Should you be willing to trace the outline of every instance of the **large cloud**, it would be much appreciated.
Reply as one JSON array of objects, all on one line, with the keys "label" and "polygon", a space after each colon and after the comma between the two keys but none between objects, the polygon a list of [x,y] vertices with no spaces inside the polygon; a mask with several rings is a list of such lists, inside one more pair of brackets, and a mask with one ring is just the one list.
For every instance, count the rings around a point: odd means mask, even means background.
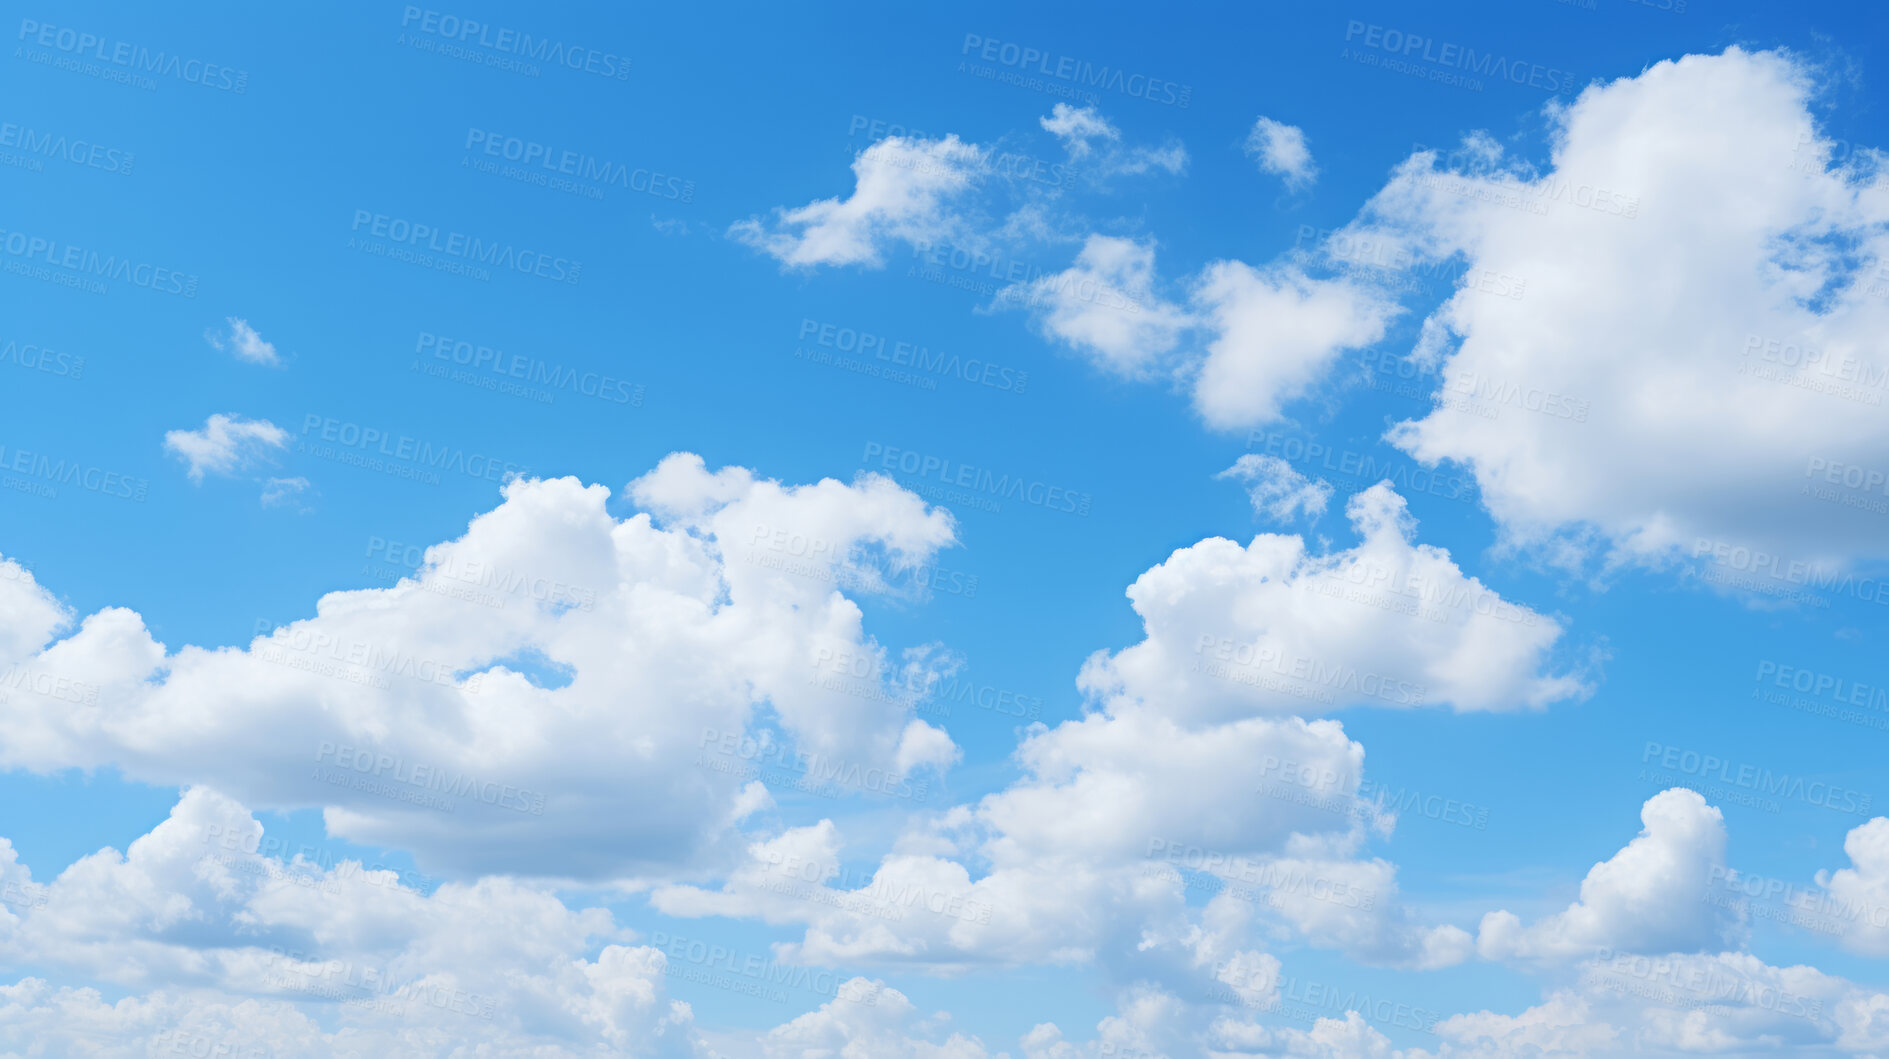
[{"label": "large cloud", "polygon": [[[711,474],[696,457],[675,455],[633,486],[632,495],[652,512],[617,520],[604,510],[609,490],[568,480],[510,482],[501,506],[473,520],[464,537],[428,549],[415,575],[391,588],[336,592],[323,597],[314,616],[277,629],[244,648],[185,647],[168,654],[132,611],[107,608],[50,644],[57,603],[22,570],[0,584],[17,693],[0,702],[0,764],[42,770],[118,766],[134,778],[166,784],[210,783],[257,807],[324,807],[330,832],[368,844],[409,849],[432,869],[582,877],[668,871],[711,855],[737,819],[768,802],[767,788],[806,787],[881,799],[904,792],[906,773],[948,766],[957,752],[947,735],[911,715],[923,675],[906,674],[874,695],[820,679],[832,658],[871,660],[874,672],[894,672],[886,651],[863,631],[861,609],[839,590],[885,590],[954,538],[950,518],[881,478],[785,487],[734,468]],[[623,804],[663,805],[662,813],[621,813]]]},{"label": "large cloud", "polygon": [[1814,89],[1810,72],[1787,54],[1731,50],[1656,64],[1638,76],[1592,87],[1554,118],[1552,157],[1538,173],[1482,136],[1444,162],[1432,151],[1411,158],[1341,239],[1370,239],[1419,261],[1462,256],[1470,268],[1526,278],[1525,298],[1492,298],[1460,291],[1432,318],[1420,355],[1442,357],[1438,408],[1392,432],[1395,442],[1425,461],[1457,460],[1472,468],[1489,508],[1516,539],[1596,535],[1622,555],[1650,558],[1724,545],[1762,550],[1785,577],[1792,567],[1889,554],[1882,522],[1889,468],[1889,355],[1881,344],[1889,318],[1882,268],[1889,262],[1889,179],[1856,154],[1840,169],[1809,108]]},{"label": "large cloud", "polygon": [[[13,879],[16,890],[30,898],[0,909],[0,965],[42,967],[114,984],[127,998],[109,1004],[93,989],[57,988],[36,977],[0,987],[0,1048],[12,1054],[359,1056],[441,1054],[471,1046],[488,1055],[579,1055],[602,1049],[664,1059],[703,1056],[688,1007],[665,997],[665,954],[635,942],[604,910],[568,908],[550,891],[502,879],[446,884],[424,895],[392,871],[264,855],[264,829],[242,805],[200,786],[184,793],[168,818],[121,852],[109,848],[80,859],[49,883]],[[0,861],[11,861],[11,848],[0,839]]]},{"label": "large cloud", "polygon": [[1404,708],[1447,705],[1458,710],[1504,710],[1538,707],[1583,693],[1577,677],[1547,673],[1548,655],[1562,634],[1558,621],[1508,600],[1459,569],[1445,550],[1417,543],[1405,503],[1386,482],[1355,495],[1346,508],[1361,542],[1350,550],[1312,555],[1300,537],[1265,534],[1245,546],[1215,537],[1176,552],[1136,581],[1127,594],[1143,620],[1147,639],[1113,654],[1099,653],[1084,666],[1081,684],[1093,695],[1156,701],[1178,716],[1223,717],[1251,712],[1310,713],[1359,703]]}]

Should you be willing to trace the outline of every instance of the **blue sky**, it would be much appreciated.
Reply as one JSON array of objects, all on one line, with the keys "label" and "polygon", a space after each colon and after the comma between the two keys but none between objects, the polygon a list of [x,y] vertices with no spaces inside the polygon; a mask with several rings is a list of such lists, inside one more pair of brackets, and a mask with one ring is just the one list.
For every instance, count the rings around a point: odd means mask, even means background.
[{"label": "blue sky", "polygon": [[[322,12],[145,12],[82,4],[16,12],[0,112],[0,374],[10,398],[0,435],[0,806],[0,1013],[0,1051],[225,1047],[227,1054],[581,1053],[871,1056],[1867,1054],[1882,1050],[1889,926],[1885,670],[1885,254],[1878,17],[1864,6],[1536,1],[1419,11],[1385,4],[1267,10],[519,10],[391,5]],[[411,799],[442,774],[475,789],[444,812]],[[913,915],[873,915],[845,891],[917,895]],[[365,792],[341,775],[363,749],[384,784]],[[734,954],[716,977],[690,942]]]}]

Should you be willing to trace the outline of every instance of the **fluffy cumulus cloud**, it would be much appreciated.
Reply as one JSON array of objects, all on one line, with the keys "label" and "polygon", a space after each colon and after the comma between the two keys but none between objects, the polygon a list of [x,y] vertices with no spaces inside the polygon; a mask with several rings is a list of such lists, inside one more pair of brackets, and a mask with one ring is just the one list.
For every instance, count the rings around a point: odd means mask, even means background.
[{"label": "fluffy cumulus cloud", "polygon": [[[256,807],[323,807],[330,833],[365,843],[411,850],[430,870],[582,877],[667,872],[715,854],[737,819],[770,803],[767,788],[806,783],[848,797],[889,800],[916,774],[932,779],[957,756],[953,742],[910,709],[926,679],[864,632],[860,608],[845,592],[902,591],[917,566],[954,539],[950,517],[879,477],[789,487],[677,454],[630,488],[644,512],[619,520],[605,511],[609,490],[570,479],[509,482],[502,505],[474,519],[463,536],[411,556],[417,574],[392,587],[329,593],[311,617],[273,630],[244,647],[166,649],[133,611],[110,607],[76,622],[30,574],[11,565],[0,585],[1,642],[21,690],[0,703],[0,764],[43,771],[116,765],[135,778],[161,783],[208,782]],[[663,814],[617,813],[622,804],[663,804]]]},{"label": "fluffy cumulus cloud", "polygon": [[[861,870],[839,827],[828,821],[764,835],[749,844],[747,863],[714,887],[679,882],[652,893],[654,907],[673,916],[743,916],[805,927],[801,940],[778,947],[783,959],[827,965],[865,963],[955,972],[982,965],[1095,964],[1124,992],[1144,981],[1161,981],[1187,1010],[1260,1006],[1274,999],[1280,966],[1263,939],[1283,936],[1375,965],[1419,969],[1451,966],[1474,955],[1473,935],[1457,925],[1430,923],[1403,903],[1391,862],[1358,854],[1365,840],[1395,828],[1395,813],[1360,796],[1365,751],[1334,721],[1292,716],[1345,705],[1419,706],[1414,680],[1438,689],[1434,701],[1468,709],[1514,708],[1576,694],[1579,683],[1540,671],[1560,628],[1538,614],[1499,600],[1468,601],[1469,591],[1488,592],[1456,570],[1446,553],[1413,545],[1399,498],[1381,485],[1354,500],[1351,512],[1365,542],[1350,553],[1309,559],[1297,538],[1259,538],[1251,554],[1229,541],[1204,541],[1146,574],[1129,594],[1148,627],[1148,641],[1092,660],[1082,676],[1096,707],[1081,718],[1028,730],[1015,756],[1023,777],[974,803],[915,820],[874,867]],[[1420,620],[1343,598],[1350,570],[1385,570],[1453,593],[1445,621]],[[1317,670],[1273,661],[1275,655],[1324,659]],[[1207,626],[1226,640],[1199,646]],[[1432,656],[1452,660],[1441,670],[1423,669]],[[1330,579],[1330,593],[1307,587]]]},{"label": "fluffy cumulus cloud", "polygon": [[1277,419],[1283,404],[1304,394],[1330,371],[1342,353],[1378,342],[1399,308],[1373,287],[1347,279],[1318,279],[1288,264],[1260,270],[1239,261],[1221,261],[1205,269],[1196,282],[1192,298],[1211,335],[1192,386],[1195,408],[1211,428],[1242,429]]},{"label": "fluffy cumulus cloud", "polygon": [[1721,903],[1708,900],[1714,868],[1723,868],[1726,839],[1722,813],[1693,791],[1676,787],[1648,799],[1642,810],[1643,831],[1612,858],[1595,865],[1582,882],[1579,899],[1565,910],[1524,928],[1517,917],[1505,911],[1491,912],[1482,922],[1477,946],[1488,959],[1564,959],[1589,955],[1601,949],[1666,953],[1719,951],[1741,934],[1741,925]]},{"label": "fluffy cumulus cloud", "polygon": [[[0,964],[30,964],[111,984],[125,998],[109,1003],[93,988],[55,987],[39,977],[0,986],[0,1047],[21,1054],[355,1056],[434,1054],[471,1046],[483,1054],[563,1056],[606,1051],[667,1059],[708,1055],[696,1037],[690,1008],[666,997],[663,952],[640,944],[604,910],[567,908],[552,892],[502,879],[444,884],[425,895],[396,873],[344,859],[329,863],[268,855],[263,827],[244,806],[206,787],[188,789],[166,819],[122,852],[109,848],[80,859],[47,883],[10,878],[11,908],[0,909]],[[0,865],[11,861],[11,849],[0,841]]]},{"label": "fluffy cumulus cloud", "polygon": [[1162,300],[1155,292],[1154,245],[1125,238],[1090,235],[1070,268],[1005,290],[1005,304],[1033,307],[1038,327],[1045,337],[1068,345],[1110,372],[1132,376],[1146,374],[1174,349],[1191,319],[1180,307]]},{"label": "fluffy cumulus cloud", "polygon": [[905,995],[878,982],[856,977],[842,986],[836,999],[769,1032],[763,1042],[766,1059],[823,1059],[852,1056],[891,1059],[985,1059],[990,1054],[979,1039],[952,1031],[941,1040],[932,1040],[949,1029],[938,1025],[950,1021],[943,1012],[926,1019]]},{"label": "fluffy cumulus cloud", "polygon": [[1153,243],[1091,234],[1069,269],[1003,289],[997,301],[1001,306],[1030,309],[1040,333],[1075,350],[1106,371],[1132,376],[1171,375],[1191,392],[1195,409],[1211,427],[1229,431],[1277,420],[1285,404],[1305,395],[1328,375],[1344,352],[1377,343],[1401,308],[1380,287],[1349,277],[1315,278],[1293,264],[1258,269],[1237,260],[1218,261],[1204,269],[1190,284],[1185,306],[1164,299],[1159,292]]},{"label": "fluffy cumulus cloud", "polygon": [[[1843,846],[1852,866],[1818,874],[1816,880],[1823,892],[1808,887],[1786,892],[1787,900],[1808,912],[1812,921],[1820,921],[1851,950],[1873,956],[1889,955],[1889,818],[1876,817],[1849,832]],[[1727,888],[1742,894],[1750,890],[1733,877]],[[1771,880],[1763,880],[1760,886],[1777,891]]]},{"label": "fluffy cumulus cloud", "polygon": [[188,477],[200,483],[206,474],[229,475],[268,457],[271,452],[286,447],[289,434],[266,419],[250,420],[237,415],[218,413],[209,416],[203,428],[195,431],[179,429],[166,432],[163,448],[187,464]]},{"label": "fluffy cumulus cloud", "polygon": [[1216,477],[1236,479],[1245,483],[1256,515],[1287,523],[1300,514],[1314,521],[1324,512],[1333,491],[1328,482],[1310,479],[1279,457],[1247,453]]},{"label": "fluffy cumulus cloud", "polygon": [[1449,156],[1422,152],[1403,165],[1342,237],[1394,248],[1401,261],[1460,260],[1477,275],[1510,276],[1523,297],[1491,297],[1467,283],[1429,320],[1425,353],[1440,358],[1442,403],[1392,433],[1396,443],[1425,461],[1458,461],[1473,471],[1489,509],[1517,541],[1555,536],[1605,548],[1615,561],[1703,554],[1783,582],[1814,566],[1889,554],[1877,512],[1889,467],[1889,359],[1880,340],[1889,319],[1883,272],[1889,261],[1889,176],[1856,151],[1842,164],[1813,117],[1814,77],[1792,56],[1735,49],[1655,64],[1638,76],[1590,87],[1571,105],[1553,111],[1552,153],[1539,169],[1480,136]]},{"label": "fluffy cumulus cloud", "polygon": [[975,185],[984,167],[985,151],[952,135],[936,141],[892,136],[869,145],[854,161],[855,187],[850,197],[822,199],[797,208],[779,210],[771,223],[754,218],[734,224],[729,235],[774,257],[787,267],[863,265],[876,268],[883,264],[883,250],[890,242],[936,241],[954,230],[958,223],[951,211],[953,201]]},{"label": "fluffy cumulus cloud", "polygon": [[277,367],[282,361],[274,345],[263,339],[259,332],[244,319],[232,316],[226,319],[228,331],[226,335],[213,330],[206,332],[206,339],[212,347],[220,351],[226,351],[247,362]]},{"label": "fluffy cumulus cloud", "polygon": [[1261,116],[1256,121],[1245,142],[1246,153],[1255,159],[1262,171],[1281,177],[1290,189],[1299,190],[1310,186],[1315,180],[1318,172],[1303,129]]},{"label": "fluffy cumulus cloud", "polygon": [[1352,548],[1319,555],[1297,536],[1262,534],[1246,545],[1214,537],[1180,550],[1136,580],[1127,592],[1147,635],[1140,644],[1092,657],[1082,670],[1081,685],[1093,696],[1155,702],[1178,715],[1218,718],[1244,713],[1312,713],[1358,703],[1392,707],[1448,706],[1459,711],[1530,709],[1583,694],[1586,685],[1573,674],[1551,672],[1550,653],[1563,634],[1559,621],[1511,601],[1459,569],[1446,550],[1414,542],[1415,526],[1401,497],[1385,482],[1352,497],[1346,511],[1361,542]]}]

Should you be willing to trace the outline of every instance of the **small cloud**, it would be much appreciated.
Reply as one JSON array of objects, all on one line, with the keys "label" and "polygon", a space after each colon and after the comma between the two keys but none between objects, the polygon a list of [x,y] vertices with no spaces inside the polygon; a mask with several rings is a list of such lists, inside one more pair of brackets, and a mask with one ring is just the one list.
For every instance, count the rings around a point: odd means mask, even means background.
[{"label": "small cloud", "polygon": [[[1129,149],[1122,148],[1120,131],[1093,107],[1075,108],[1065,103],[1057,103],[1049,116],[1039,119],[1040,125],[1061,141],[1072,162],[1096,156],[1089,167],[1098,179],[1121,174],[1138,175],[1158,168],[1177,175],[1185,170],[1189,157],[1183,145],[1174,140],[1159,148],[1141,147]],[[1107,144],[1107,150],[1097,153],[1097,142]]]},{"label": "small cloud", "polygon": [[1216,475],[1218,479],[1235,478],[1245,483],[1256,515],[1288,523],[1298,511],[1313,521],[1323,513],[1333,492],[1332,485],[1322,480],[1313,480],[1294,469],[1284,460],[1274,456],[1248,454],[1240,457],[1234,465]]},{"label": "small cloud", "polygon": [[261,497],[262,506],[266,508],[290,508],[301,514],[308,514],[315,509],[304,502],[304,496],[310,492],[310,482],[304,477],[285,478],[271,477],[266,479]]},{"label": "small cloud", "polygon": [[1041,126],[1061,140],[1072,159],[1084,159],[1091,151],[1091,140],[1099,139],[1112,141],[1119,140],[1119,131],[1093,107],[1075,108],[1065,103],[1056,103],[1051,115],[1040,119]]},{"label": "small cloud", "polygon": [[1245,148],[1247,154],[1256,158],[1262,170],[1281,177],[1289,189],[1296,191],[1308,187],[1315,181],[1318,171],[1302,129],[1263,117],[1258,118],[1246,141]]},{"label": "small cloud", "polygon": [[266,420],[248,420],[238,416],[218,413],[210,416],[203,429],[197,431],[173,430],[165,434],[164,448],[188,463],[188,475],[193,481],[201,482],[206,471],[220,475],[228,475],[256,460],[267,458],[268,450],[284,448],[289,438],[288,432]]},{"label": "small cloud", "polygon": [[212,330],[204,332],[206,339],[212,347],[220,351],[233,352],[238,358],[248,362],[278,367],[281,362],[275,346],[266,340],[244,319],[232,316],[225,319],[229,329],[228,336],[223,336]]}]

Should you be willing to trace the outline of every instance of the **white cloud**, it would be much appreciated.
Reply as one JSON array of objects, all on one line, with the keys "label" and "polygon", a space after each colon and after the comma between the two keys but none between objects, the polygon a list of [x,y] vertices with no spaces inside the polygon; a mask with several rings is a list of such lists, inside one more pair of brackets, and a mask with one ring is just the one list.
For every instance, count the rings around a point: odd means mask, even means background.
[{"label": "white cloud", "polygon": [[1310,520],[1316,520],[1325,510],[1333,491],[1329,483],[1311,479],[1292,468],[1285,460],[1272,456],[1245,454],[1232,466],[1215,477],[1232,478],[1245,482],[1256,515],[1287,523],[1300,513]]},{"label": "white cloud", "polygon": [[[116,765],[134,778],[161,784],[208,782],[260,808],[322,807],[330,833],[366,844],[410,849],[427,870],[583,877],[660,874],[738,854],[731,827],[767,801],[754,773],[833,785],[843,796],[888,802],[956,757],[950,738],[912,715],[913,694],[885,649],[864,632],[860,608],[840,590],[865,591],[907,574],[954,539],[949,516],[880,477],[787,487],[734,467],[710,474],[695,456],[673,455],[629,490],[649,512],[618,520],[604,510],[609,490],[567,479],[507,483],[504,503],[473,520],[463,537],[430,548],[416,575],[389,588],[334,592],[322,597],[314,614],[236,647],[164,649],[134,612],[112,607],[89,616],[65,639],[50,640],[65,612],[30,577],[0,582],[10,664],[47,677],[49,694],[17,692],[0,704],[0,764],[43,771]],[[878,674],[858,682],[824,680],[840,661]],[[78,688],[98,705],[78,710],[57,688]],[[663,804],[660,815],[615,812],[622,804]],[[533,674],[548,667],[565,679],[544,681]]]},{"label": "white cloud", "polygon": [[1041,127],[1060,139],[1072,159],[1085,159],[1092,151],[1092,141],[1100,140],[1111,142],[1120,141],[1120,132],[1094,107],[1073,107],[1065,103],[1056,103],[1050,115],[1040,119]]},{"label": "white cloud", "polygon": [[1314,279],[1291,265],[1259,270],[1238,261],[1221,261],[1209,266],[1197,280],[1192,300],[1213,336],[1193,384],[1194,406],[1210,427],[1223,430],[1252,427],[1278,418],[1283,403],[1302,395],[1327,374],[1342,352],[1376,343],[1400,308],[1377,290],[1349,279]]},{"label": "white cloud", "polygon": [[[405,884],[396,873],[345,860],[330,864],[262,856],[263,828],[243,806],[205,787],[186,790],[168,817],[122,852],[109,848],[81,858],[48,883],[16,883],[31,899],[0,910],[0,961],[39,965],[109,983],[132,995],[109,1006],[91,989],[56,988],[34,977],[0,988],[0,1049],[84,1054],[103,1044],[124,1055],[166,1052],[243,1055],[252,1046],[283,1056],[433,1054],[452,1044],[492,1054],[592,1055],[598,1047],[664,1059],[702,1056],[688,1006],[665,999],[664,953],[635,943],[604,909],[569,909],[552,892],[501,879],[442,884],[429,896]],[[0,839],[0,865],[11,861],[11,848]]]},{"label": "white cloud", "polygon": [[305,477],[290,478],[270,477],[265,481],[261,499],[262,506],[291,508],[305,514],[313,510],[303,503],[302,496],[311,489],[311,484]]},{"label": "white cloud", "polygon": [[983,170],[984,151],[951,135],[936,141],[891,136],[867,147],[852,164],[857,183],[851,197],[818,200],[798,208],[779,210],[771,226],[756,218],[734,224],[729,233],[733,238],[765,252],[789,267],[860,265],[877,268],[883,264],[882,251],[888,241],[937,241],[958,227],[947,204],[974,185]]},{"label": "white cloud", "polygon": [[1817,911],[1814,917],[1844,925],[1839,937],[1847,949],[1874,956],[1889,955],[1889,818],[1876,817],[1849,831],[1843,846],[1852,866],[1818,874],[1817,883],[1827,891],[1827,900],[1806,889],[1798,892],[1799,902]]},{"label": "white cloud", "polygon": [[1092,359],[1100,368],[1131,377],[1146,374],[1174,347],[1189,321],[1185,312],[1155,295],[1154,246],[1123,238],[1090,235],[1070,269],[1005,289],[999,296],[999,304],[1026,306],[1036,309],[1038,326],[1047,339],[1063,342]]},{"label": "white cloud", "polygon": [[[1098,182],[1116,175],[1138,175],[1158,169],[1175,176],[1185,171],[1188,161],[1187,151],[1177,140],[1158,147],[1123,148],[1120,131],[1093,107],[1076,108],[1064,103],[1057,103],[1050,115],[1039,120],[1043,128],[1059,138],[1072,162],[1085,163],[1083,170]],[[1106,149],[1097,151],[1098,143]]]},{"label": "white cloud", "polygon": [[1135,581],[1127,593],[1144,625],[1146,640],[1112,654],[1098,653],[1085,664],[1079,683],[1093,696],[1153,702],[1177,716],[1214,720],[1252,713],[1311,713],[1357,704],[1398,707],[1449,706],[1462,711],[1534,709],[1584,693],[1580,679],[1544,671],[1562,630],[1558,621],[1512,602],[1460,570],[1444,549],[1413,543],[1414,522],[1388,482],[1353,496],[1346,509],[1361,542],[1353,548],[1324,555],[1311,555],[1300,537],[1263,534],[1246,546],[1215,537],[1178,551]]},{"label": "white cloud", "polygon": [[1889,555],[1878,506],[1889,467],[1889,359],[1880,340],[1888,327],[1889,171],[1869,167],[1861,151],[1842,169],[1829,164],[1837,149],[1816,128],[1813,73],[1787,54],[1734,49],[1655,64],[1639,75],[1586,89],[1574,104],[1553,111],[1553,155],[1541,173],[1480,137],[1447,159],[1425,152],[1406,163],[1342,238],[1371,238],[1430,262],[1459,255],[1470,269],[1524,280],[1519,300],[1462,289],[1431,320],[1445,342],[1440,393],[1453,400],[1392,432],[1394,442],[1425,461],[1458,460],[1473,471],[1489,508],[1513,541],[1596,537],[1621,557],[1655,561],[1717,541],[1778,556],[1777,569]]},{"label": "white cloud", "polygon": [[1740,925],[1719,905],[1707,900],[1712,869],[1724,863],[1726,836],[1722,813],[1691,789],[1673,788],[1651,797],[1642,808],[1643,831],[1610,859],[1595,865],[1582,882],[1579,901],[1525,929],[1517,917],[1503,910],[1485,915],[1476,944],[1487,959],[1562,959],[1588,956],[1601,948],[1654,953],[1718,951],[1740,933]]},{"label": "white cloud", "polygon": [[257,330],[244,319],[232,316],[225,319],[229,329],[227,337],[212,330],[205,333],[206,340],[217,350],[231,352],[244,361],[278,367],[281,362],[274,345],[264,340]]},{"label": "white cloud", "polygon": [[817,1009],[771,1030],[763,1041],[766,1059],[833,1059],[856,1056],[862,1059],[983,1059],[990,1055],[980,1040],[955,1031],[945,1037],[947,1017],[938,1014],[926,1019],[904,994],[875,980],[854,977],[839,988],[839,996]]},{"label": "white cloud", "polygon": [[1318,171],[1302,129],[1262,116],[1257,120],[1245,143],[1246,154],[1255,158],[1263,171],[1282,177],[1288,187],[1295,191],[1309,186],[1315,181]]},{"label": "white cloud", "polygon": [[282,449],[287,445],[289,434],[266,419],[248,420],[236,415],[219,413],[210,415],[201,431],[173,430],[165,433],[164,448],[188,464],[188,476],[194,481],[201,482],[206,472],[227,476],[259,460],[266,459],[270,450]]}]

